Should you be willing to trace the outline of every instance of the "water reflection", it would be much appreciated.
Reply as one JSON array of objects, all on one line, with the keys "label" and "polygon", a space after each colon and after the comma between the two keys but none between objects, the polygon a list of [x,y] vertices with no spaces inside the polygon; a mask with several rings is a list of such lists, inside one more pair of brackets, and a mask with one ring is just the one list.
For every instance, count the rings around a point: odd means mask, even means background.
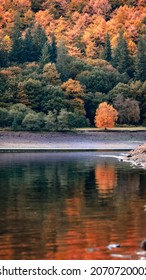
[{"label": "water reflection", "polygon": [[107,197],[108,194],[112,193],[112,192],[117,185],[117,178],[116,169],[114,165],[109,163],[106,161],[102,164],[97,164],[95,167],[95,179],[99,194],[103,196]]},{"label": "water reflection", "polygon": [[[0,259],[112,259],[119,255],[129,255],[133,258],[139,258],[135,253],[139,246],[140,241],[144,239],[146,230],[144,204],[146,204],[146,174],[144,170],[133,168],[127,163],[119,162],[116,158],[110,157],[100,157],[100,154],[95,152],[74,153],[70,153],[0,154]],[[120,243],[121,247],[112,251],[108,250],[107,245],[112,243]]]}]

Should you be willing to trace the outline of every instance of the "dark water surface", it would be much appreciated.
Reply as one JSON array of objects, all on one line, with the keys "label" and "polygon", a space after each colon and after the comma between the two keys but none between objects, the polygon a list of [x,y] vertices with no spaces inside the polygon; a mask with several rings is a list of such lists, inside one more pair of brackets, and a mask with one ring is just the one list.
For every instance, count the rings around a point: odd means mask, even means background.
[{"label": "dark water surface", "polygon": [[[146,205],[146,170],[131,167],[129,163],[124,163],[118,160],[115,156],[120,154],[114,153],[115,157],[112,157],[113,153],[85,152],[53,152],[51,153],[0,153],[0,259],[70,259],[116,259],[120,258],[127,259],[138,259],[139,257],[136,253],[139,249],[139,244],[146,236],[146,211],[144,211],[144,205]],[[120,243],[121,247],[109,250],[108,244]]]}]

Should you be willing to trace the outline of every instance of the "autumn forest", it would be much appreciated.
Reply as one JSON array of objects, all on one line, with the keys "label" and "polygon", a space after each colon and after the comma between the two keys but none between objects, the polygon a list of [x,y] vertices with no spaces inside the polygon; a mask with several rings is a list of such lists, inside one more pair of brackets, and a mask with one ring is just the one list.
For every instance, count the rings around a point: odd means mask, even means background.
[{"label": "autumn forest", "polygon": [[56,130],[60,131],[78,127],[96,126],[95,116],[97,108],[106,103],[113,108],[117,125],[141,125],[146,126],[146,7],[145,0],[37,0],[1,0],[0,11],[0,127],[14,130],[49,131]]}]

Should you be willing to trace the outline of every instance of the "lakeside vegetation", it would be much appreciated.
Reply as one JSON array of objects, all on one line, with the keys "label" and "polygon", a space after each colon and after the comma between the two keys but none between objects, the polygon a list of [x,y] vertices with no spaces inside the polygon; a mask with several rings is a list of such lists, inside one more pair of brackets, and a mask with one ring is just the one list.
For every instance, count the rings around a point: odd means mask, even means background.
[{"label": "lakeside vegetation", "polygon": [[75,128],[94,127],[96,110],[102,102],[106,102],[114,107],[118,114],[117,125],[127,125],[146,126],[146,12],[145,1],[139,0],[102,0],[98,1],[84,0],[77,1],[43,0],[36,1],[30,0],[25,1],[19,0],[3,0],[0,9],[1,14],[0,23],[0,127],[15,130],[42,131],[63,131]]}]

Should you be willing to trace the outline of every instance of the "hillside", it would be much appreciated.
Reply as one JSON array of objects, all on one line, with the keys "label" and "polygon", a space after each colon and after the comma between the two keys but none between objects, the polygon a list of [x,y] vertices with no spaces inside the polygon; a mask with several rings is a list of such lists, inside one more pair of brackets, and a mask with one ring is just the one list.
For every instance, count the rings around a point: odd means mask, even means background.
[{"label": "hillside", "polygon": [[69,128],[94,125],[95,112],[100,103],[106,102],[114,106],[118,113],[118,124],[135,125],[146,125],[146,119],[146,5],[144,0],[78,0],[37,0],[1,0],[0,15],[0,127],[10,127],[15,130],[65,130]]}]

